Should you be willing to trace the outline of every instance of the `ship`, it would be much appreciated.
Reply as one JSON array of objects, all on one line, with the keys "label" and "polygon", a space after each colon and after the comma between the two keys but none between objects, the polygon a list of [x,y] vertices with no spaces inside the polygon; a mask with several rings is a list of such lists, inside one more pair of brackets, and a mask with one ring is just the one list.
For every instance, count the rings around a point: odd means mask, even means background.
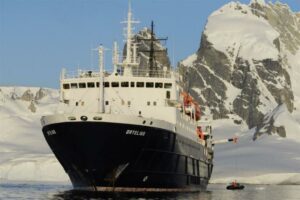
[{"label": "ship", "polygon": [[[117,42],[113,46],[113,72],[105,71],[104,56],[105,48],[101,45],[96,49],[99,56],[99,69],[94,71],[79,70],[75,73],[69,73],[63,68],[60,79],[60,105],[57,113],[41,117],[41,122],[43,134],[49,146],[69,177],[74,189],[104,192],[190,192],[205,191],[209,182],[213,170],[214,144],[210,117],[201,116],[200,106],[182,87],[178,70],[168,69],[166,67],[158,68],[153,67],[154,60],[153,53],[154,49],[150,48],[149,61],[150,65],[149,69],[139,69],[139,63],[137,49],[138,44],[133,41],[133,26],[135,22],[129,5],[126,24],[126,50],[124,58],[120,61]],[[151,32],[153,37],[153,24]]]}]

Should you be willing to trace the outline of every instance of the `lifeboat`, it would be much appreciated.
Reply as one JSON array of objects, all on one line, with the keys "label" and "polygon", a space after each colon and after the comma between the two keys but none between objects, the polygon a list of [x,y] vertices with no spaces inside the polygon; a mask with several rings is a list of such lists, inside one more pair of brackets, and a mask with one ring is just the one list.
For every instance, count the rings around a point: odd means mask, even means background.
[{"label": "lifeboat", "polygon": [[183,98],[183,103],[184,109],[186,113],[187,114],[193,118],[194,118],[193,112],[195,112],[195,116],[196,120],[200,120],[201,114],[201,112],[199,104],[195,101],[191,95],[186,92],[182,92],[181,95]]},{"label": "lifeboat", "polygon": [[234,180],[231,184],[226,187],[227,190],[242,190],[246,187],[245,186],[240,184],[235,181]]}]

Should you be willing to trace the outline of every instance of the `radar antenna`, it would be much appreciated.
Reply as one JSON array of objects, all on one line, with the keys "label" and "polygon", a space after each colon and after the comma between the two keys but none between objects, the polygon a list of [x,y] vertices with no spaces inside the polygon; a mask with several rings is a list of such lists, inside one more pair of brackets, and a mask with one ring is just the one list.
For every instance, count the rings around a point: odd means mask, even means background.
[{"label": "radar antenna", "polygon": [[155,38],[154,27],[154,23],[155,22],[151,21],[151,37],[148,39],[139,39],[137,40],[146,41],[150,41],[150,50],[145,50],[140,52],[148,52],[149,54],[149,72],[150,70],[149,76],[151,77],[156,76],[158,72],[157,71],[157,65],[155,63],[155,53],[158,52],[163,52],[167,51],[167,49],[157,50],[155,50],[154,45],[155,41],[166,41],[168,40],[167,36],[166,38]]}]

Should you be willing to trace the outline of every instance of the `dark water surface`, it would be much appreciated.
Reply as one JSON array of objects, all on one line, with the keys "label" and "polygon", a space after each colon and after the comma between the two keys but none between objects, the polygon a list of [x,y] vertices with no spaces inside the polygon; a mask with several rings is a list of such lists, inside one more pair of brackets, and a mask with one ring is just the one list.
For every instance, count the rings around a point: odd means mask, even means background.
[{"label": "dark water surface", "polygon": [[166,194],[118,194],[120,193],[112,194],[103,194],[91,192],[83,192],[73,191],[71,186],[67,185],[57,184],[26,183],[0,183],[0,200],[13,199],[26,199],[35,200],[39,199],[44,200],[76,200],[89,199],[93,200],[100,199],[128,199],[145,200],[143,199],[152,200],[166,199],[195,200],[300,200],[300,186],[286,185],[246,185],[245,189],[241,191],[229,191],[225,189],[226,185],[213,184],[209,185],[207,192],[197,193]]}]

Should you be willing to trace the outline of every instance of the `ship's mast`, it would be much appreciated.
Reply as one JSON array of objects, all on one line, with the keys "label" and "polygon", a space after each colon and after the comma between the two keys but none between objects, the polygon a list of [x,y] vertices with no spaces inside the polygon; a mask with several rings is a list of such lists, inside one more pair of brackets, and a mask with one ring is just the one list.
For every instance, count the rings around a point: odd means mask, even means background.
[{"label": "ship's mast", "polygon": [[112,58],[114,70],[113,68],[113,74],[119,73],[118,72],[118,65],[120,65],[119,60],[119,54],[118,45],[116,41],[115,41],[113,45],[113,58]]},{"label": "ship's mast", "polygon": [[138,66],[138,63],[136,62],[136,58],[133,57],[136,56],[136,52],[137,48],[133,48],[133,53],[132,50],[131,51],[133,45],[136,46],[133,42],[132,24],[136,23],[140,23],[138,21],[134,21],[132,15],[131,8],[131,4],[129,0],[129,5],[127,17],[127,21],[122,22],[125,23],[127,23],[126,31],[126,40],[127,44],[126,53],[126,57],[123,61],[122,65],[124,68],[124,75],[127,76],[131,76],[132,74],[132,67],[137,66]]},{"label": "ship's mast", "polygon": [[99,60],[99,78],[100,76],[99,85],[99,90],[100,88],[99,97],[99,111],[100,113],[104,113],[105,112],[104,109],[104,50],[105,50],[103,46],[101,44],[98,48]]},{"label": "ship's mast", "polygon": [[149,53],[149,72],[150,77],[156,76],[157,74],[157,64],[155,62],[155,53],[161,52],[165,52],[168,50],[164,49],[160,50],[155,48],[154,49],[155,41],[165,41],[169,38],[157,38],[155,37],[154,28],[154,23],[152,20],[151,25],[151,29],[150,38],[143,39],[139,39],[139,40],[144,41],[150,41],[150,49],[148,50],[144,50],[140,52],[145,52]]}]

